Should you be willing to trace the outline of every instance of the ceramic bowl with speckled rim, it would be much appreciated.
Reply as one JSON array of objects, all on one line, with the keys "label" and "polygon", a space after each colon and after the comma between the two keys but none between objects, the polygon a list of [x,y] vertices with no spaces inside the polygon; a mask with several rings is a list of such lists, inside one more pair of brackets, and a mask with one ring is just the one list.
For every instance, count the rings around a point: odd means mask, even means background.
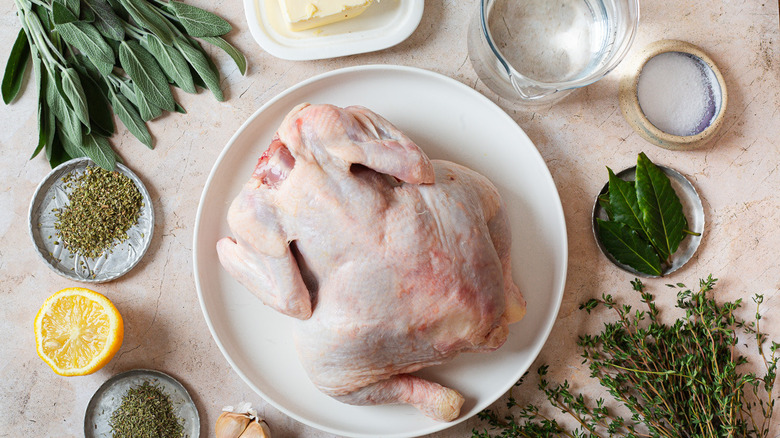
[{"label": "ceramic bowl with speckled rim", "polygon": [[[719,131],[723,123],[727,107],[728,95],[725,81],[719,69],[710,57],[700,48],[687,42],[676,40],[661,40],[650,44],[642,50],[634,60],[633,65],[627,74],[622,77],[619,86],[619,102],[624,117],[634,130],[643,138],[654,145],[673,150],[689,150],[699,148],[709,143]],[[646,64],[653,58],[661,54],[670,52],[676,52],[689,55],[701,61],[710,70],[715,79],[712,84],[712,92],[718,94],[715,111],[707,127],[696,134],[684,136],[671,134],[660,129],[653,124],[642,111],[637,92],[641,73]]]}]

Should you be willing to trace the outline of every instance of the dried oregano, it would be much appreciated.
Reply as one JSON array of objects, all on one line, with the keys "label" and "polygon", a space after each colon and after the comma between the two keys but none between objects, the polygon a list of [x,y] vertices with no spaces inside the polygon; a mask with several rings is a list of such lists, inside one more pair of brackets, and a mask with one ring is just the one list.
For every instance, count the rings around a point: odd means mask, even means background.
[{"label": "dried oregano", "polygon": [[112,431],[112,438],[185,438],[183,422],[174,412],[174,407],[169,397],[162,388],[146,381],[142,384],[131,387],[124,395],[118,408],[113,412],[109,421]]},{"label": "dried oregano", "polygon": [[68,203],[62,210],[55,210],[56,221],[54,225],[59,239],[69,251],[90,258],[97,258],[110,248],[128,238],[127,231],[137,223],[143,204],[143,197],[133,181],[125,175],[115,171],[107,171],[97,166],[88,166],[84,172],[67,174],[63,179],[64,186],[73,188],[68,197]]}]

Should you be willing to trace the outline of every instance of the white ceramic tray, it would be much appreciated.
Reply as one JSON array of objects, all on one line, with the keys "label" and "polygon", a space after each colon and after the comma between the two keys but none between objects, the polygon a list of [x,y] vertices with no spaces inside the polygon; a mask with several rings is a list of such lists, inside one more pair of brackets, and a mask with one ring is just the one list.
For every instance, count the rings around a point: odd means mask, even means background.
[{"label": "white ceramic tray", "polygon": [[[345,437],[412,437],[439,431],[470,418],[506,393],[531,365],[542,348],[555,320],[564,290],[567,265],[567,240],[564,216],[557,189],[543,159],[525,133],[505,112],[479,93],[456,80],[424,70],[395,66],[362,66],[333,71],[302,82],[267,102],[239,129],[218,158],[204,188],[196,219],[193,253],[196,284],[204,316],[216,342],[232,367],[250,386],[276,408],[305,424]],[[284,116],[300,101],[340,105],[364,105],[388,119],[418,144],[431,158],[446,159],[468,166],[490,178],[502,194],[512,226],[512,262],[514,278],[527,300],[528,313],[521,322],[511,325],[508,341],[495,352],[484,354],[463,354],[446,364],[422,370],[416,374],[455,389],[467,398],[459,418],[449,423],[436,422],[408,405],[376,406],[353,406],[340,403],[317,390],[304,372],[292,343],[292,319],[267,308],[220,267],[215,247],[217,240],[230,234],[225,218],[230,204],[252,173],[258,158],[268,146]]]},{"label": "white ceramic tray", "polygon": [[244,0],[245,13],[251,34],[261,47],[273,56],[289,60],[310,60],[332,58],[380,50],[396,45],[411,35],[421,21],[423,12],[424,0],[386,0],[376,1],[362,14],[354,18],[324,26],[319,28],[296,32],[290,31],[283,19],[278,0]]}]

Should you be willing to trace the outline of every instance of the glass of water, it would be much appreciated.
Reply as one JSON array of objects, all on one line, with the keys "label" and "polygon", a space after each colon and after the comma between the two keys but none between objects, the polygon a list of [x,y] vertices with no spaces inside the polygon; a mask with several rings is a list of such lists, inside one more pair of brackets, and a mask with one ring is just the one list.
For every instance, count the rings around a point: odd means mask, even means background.
[{"label": "glass of water", "polygon": [[543,105],[555,102],[574,90],[599,80],[616,67],[625,56],[635,37],[639,19],[639,0],[479,0],[479,7],[470,24],[468,36],[469,57],[480,79],[499,96],[518,105]]}]

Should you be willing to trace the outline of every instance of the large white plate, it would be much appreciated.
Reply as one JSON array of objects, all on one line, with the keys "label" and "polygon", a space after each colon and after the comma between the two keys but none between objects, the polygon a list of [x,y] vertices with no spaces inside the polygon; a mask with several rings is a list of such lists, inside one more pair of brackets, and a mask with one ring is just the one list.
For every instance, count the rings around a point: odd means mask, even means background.
[{"label": "large white plate", "polygon": [[[204,316],[215,340],[234,370],[257,392],[279,410],[308,425],[339,435],[375,437],[404,437],[436,432],[469,418],[499,398],[523,375],[541,350],[556,318],[564,288],[567,264],[567,239],[564,217],[557,189],[543,160],[527,136],[507,114],[478,92],[452,79],[427,71],[399,66],[362,66],[333,71],[297,84],[262,106],[234,135],[217,160],[205,186],[197,214],[193,247],[196,284]],[[259,156],[266,149],[285,114],[299,102],[329,103],[341,106],[359,104],[378,112],[408,134],[430,157],[448,159],[468,166],[488,176],[498,187],[507,204],[512,224],[513,276],[528,301],[528,314],[521,322],[512,325],[507,343],[495,352],[484,354],[464,354],[447,364],[422,370],[419,375],[459,390],[467,398],[460,417],[453,423],[437,423],[408,406],[350,406],[336,401],[319,392],[308,379],[297,358],[291,339],[291,319],[269,309],[230,277],[219,265],[215,245],[218,239],[230,234],[225,217],[230,203],[251,174]]]}]

